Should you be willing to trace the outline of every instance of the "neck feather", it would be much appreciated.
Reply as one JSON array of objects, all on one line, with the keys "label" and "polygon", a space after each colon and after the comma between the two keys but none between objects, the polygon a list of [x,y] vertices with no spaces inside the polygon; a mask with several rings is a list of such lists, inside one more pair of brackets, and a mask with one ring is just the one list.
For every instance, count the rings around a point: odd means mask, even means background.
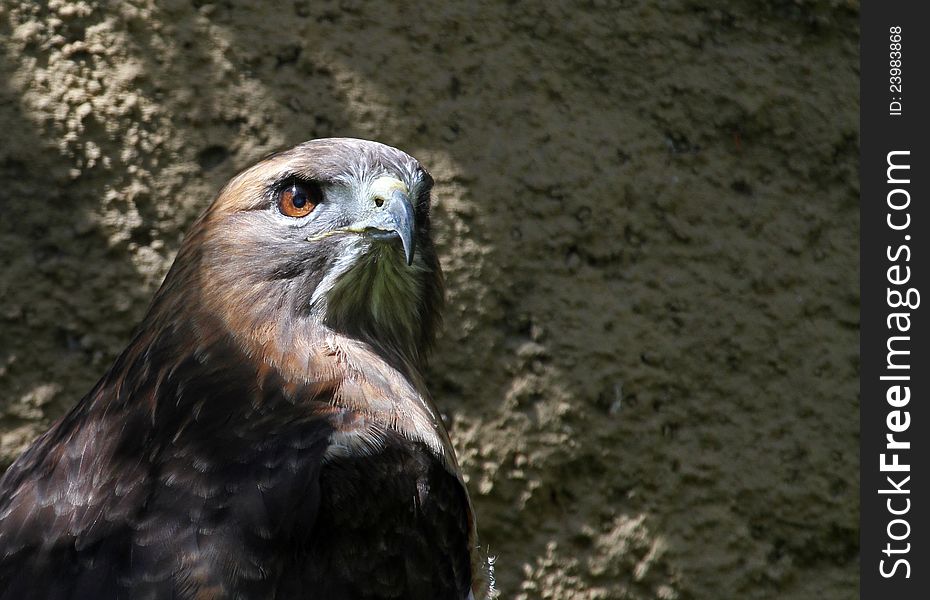
[{"label": "neck feather", "polygon": [[322,323],[334,331],[360,340],[370,345],[388,361],[395,364],[399,362],[416,369],[420,369],[425,361],[428,342],[425,328],[431,327],[424,291],[428,270],[417,263],[409,267],[398,260],[389,247],[368,253],[358,259],[321,294],[323,301],[315,308]]}]

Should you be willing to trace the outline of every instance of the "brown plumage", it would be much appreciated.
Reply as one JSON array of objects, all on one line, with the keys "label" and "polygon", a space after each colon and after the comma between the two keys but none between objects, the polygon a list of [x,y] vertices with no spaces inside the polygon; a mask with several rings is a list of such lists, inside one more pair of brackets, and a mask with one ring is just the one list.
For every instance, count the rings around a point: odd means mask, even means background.
[{"label": "brown plumage", "polygon": [[463,599],[481,596],[481,562],[476,557],[474,518],[451,444],[424,385],[421,372],[438,323],[442,295],[440,267],[430,237],[429,208],[431,178],[413,158],[391,147],[359,140],[331,139],[311,141],[270,157],[235,177],[194,225],[133,340],[91,392],[28,449],[0,479],[0,599],[180,598]]}]

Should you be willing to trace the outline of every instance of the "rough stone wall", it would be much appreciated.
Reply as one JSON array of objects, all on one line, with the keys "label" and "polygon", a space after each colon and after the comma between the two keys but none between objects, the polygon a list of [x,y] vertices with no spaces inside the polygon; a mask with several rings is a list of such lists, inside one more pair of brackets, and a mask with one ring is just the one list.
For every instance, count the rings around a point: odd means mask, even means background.
[{"label": "rough stone wall", "polygon": [[851,598],[858,583],[858,3],[841,0],[465,2],[309,2],[0,0],[0,464],[4,465],[93,385],[125,343],[173,258],[185,229],[226,179],[269,151],[317,136],[356,136],[393,144],[420,158],[436,177],[435,227],[448,285],[447,323],[429,378],[448,421],[473,494],[484,542],[497,557],[496,581],[505,598],[608,599]]}]

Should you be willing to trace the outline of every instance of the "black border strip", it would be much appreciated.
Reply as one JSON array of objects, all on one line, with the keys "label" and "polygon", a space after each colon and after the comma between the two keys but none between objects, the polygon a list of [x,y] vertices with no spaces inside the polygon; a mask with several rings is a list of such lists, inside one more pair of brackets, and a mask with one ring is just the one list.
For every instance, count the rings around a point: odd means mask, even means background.
[{"label": "black border strip", "polygon": [[[930,234],[930,158],[926,112],[930,110],[926,81],[930,57],[930,23],[924,2],[909,0],[870,0],[861,4],[861,117],[860,175],[861,187],[861,238],[860,431],[861,519],[860,548],[861,598],[870,600],[930,598],[930,536],[928,526],[927,470],[930,410],[930,357],[926,350],[930,332],[930,306],[924,308],[923,302],[930,303],[930,263],[927,251]],[[900,28],[900,41],[894,41],[895,28]],[[900,301],[914,306],[892,306]],[[889,171],[889,159],[897,166]]]}]

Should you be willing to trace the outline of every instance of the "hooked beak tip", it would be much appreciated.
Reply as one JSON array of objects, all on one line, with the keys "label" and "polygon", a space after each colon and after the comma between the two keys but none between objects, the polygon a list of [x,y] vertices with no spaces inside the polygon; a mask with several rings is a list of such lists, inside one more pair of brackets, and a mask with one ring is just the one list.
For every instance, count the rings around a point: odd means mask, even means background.
[{"label": "hooked beak tip", "polygon": [[406,265],[411,266],[415,255],[416,235],[416,227],[413,207],[407,194],[399,190],[394,190],[386,208],[394,223],[395,230],[402,242]]}]

